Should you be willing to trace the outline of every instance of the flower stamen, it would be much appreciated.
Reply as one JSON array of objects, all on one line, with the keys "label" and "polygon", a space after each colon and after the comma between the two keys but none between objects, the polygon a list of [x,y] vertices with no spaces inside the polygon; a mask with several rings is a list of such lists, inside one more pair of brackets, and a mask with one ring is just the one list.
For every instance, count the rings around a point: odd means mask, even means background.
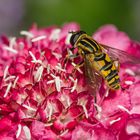
[{"label": "flower stamen", "polygon": [[31,140],[31,135],[30,130],[27,126],[23,126],[23,128],[25,135],[27,139],[27,140]]},{"label": "flower stamen", "polygon": [[60,136],[63,136],[68,133],[69,130],[67,129],[61,133]]},{"label": "flower stamen", "polygon": [[88,112],[86,108],[86,105],[87,101],[83,99],[79,101],[79,103],[82,107],[85,114],[86,118],[88,118]]},{"label": "flower stamen", "polygon": [[6,78],[5,81],[8,81],[15,78],[17,76],[10,76]]},{"label": "flower stamen", "polygon": [[24,35],[28,37],[29,38],[33,38],[34,36],[31,32],[27,31],[24,31],[24,30],[19,33],[22,35]]},{"label": "flower stamen", "polygon": [[8,73],[9,66],[6,66],[4,71],[4,75],[3,78],[5,79]]},{"label": "flower stamen", "polygon": [[16,133],[16,138],[18,138],[20,136],[22,127],[20,123],[18,126],[18,129]]},{"label": "flower stamen", "polygon": [[51,119],[51,117],[53,113],[53,107],[49,101],[47,106],[49,110],[48,117],[48,121],[52,120]]},{"label": "flower stamen", "polygon": [[34,78],[36,82],[39,82],[42,76],[44,68],[43,66],[40,66],[37,71]]},{"label": "flower stamen", "polygon": [[111,125],[120,120],[122,119],[120,117],[115,120],[110,121],[110,125]]},{"label": "flower stamen", "polygon": [[51,80],[47,81],[47,84],[51,84],[54,83],[54,80]]},{"label": "flower stamen", "polygon": [[100,119],[102,115],[102,112],[101,114],[102,110],[101,106],[97,105],[99,104],[94,103],[95,108],[96,106],[97,112],[97,118]]},{"label": "flower stamen", "polygon": [[128,114],[132,114],[131,113],[128,109],[121,105],[118,105],[118,108],[122,110],[127,112]]},{"label": "flower stamen", "polygon": [[9,46],[7,46],[5,45],[4,49],[13,53],[17,54],[19,52],[17,50],[13,48],[16,43],[16,37],[12,37],[10,40]]},{"label": "flower stamen", "polygon": [[78,79],[74,80],[74,84],[71,90],[72,93],[75,89],[76,89],[78,80],[76,80]]},{"label": "flower stamen", "polygon": [[51,53],[58,59],[59,59],[63,56],[61,54],[54,52]]},{"label": "flower stamen", "polygon": [[22,106],[31,111],[35,111],[37,110],[33,108],[24,104]]},{"label": "flower stamen", "polygon": [[61,64],[59,62],[57,66],[54,66],[59,70],[63,72],[66,72],[66,70],[62,68]]},{"label": "flower stamen", "polygon": [[56,76],[55,81],[56,89],[59,93],[61,89],[61,81],[59,76]]},{"label": "flower stamen", "polygon": [[59,34],[61,30],[60,29],[56,29],[54,30],[53,30],[49,38],[50,40],[54,40],[54,41],[58,39],[59,38]]},{"label": "flower stamen", "polygon": [[37,60],[33,53],[30,51],[29,52],[29,53],[33,60],[34,61],[36,62]]},{"label": "flower stamen", "polygon": [[19,78],[18,75],[14,81],[13,86],[13,87],[14,89]]},{"label": "flower stamen", "polygon": [[127,68],[126,70],[125,68],[125,72],[130,75],[133,76],[135,76],[135,74],[132,70]]},{"label": "flower stamen", "polygon": [[131,85],[135,82],[131,81],[125,81],[125,84],[127,85]]},{"label": "flower stamen", "polygon": [[13,47],[16,43],[16,37],[12,37],[10,40],[9,48],[13,48]]},{"label": "flower stamen", "polygon": [[6,91],[4,95],[4,98],[7,97],[8,94],[11,88],[12,84],[11,82],[10,82],[7,87]]},{"label": "flower stamen", "polygon": [[18,51],[14,49],[7,46],[5,46],[4,49],[13,53],[16,54],[18,53]]},{"label": "flower stamen", "polygon": [[47,38],[47,36],[45,35],[43,35],[41,36],[36,37],[32,39],[31,38],[31,42],[36,42]]}]

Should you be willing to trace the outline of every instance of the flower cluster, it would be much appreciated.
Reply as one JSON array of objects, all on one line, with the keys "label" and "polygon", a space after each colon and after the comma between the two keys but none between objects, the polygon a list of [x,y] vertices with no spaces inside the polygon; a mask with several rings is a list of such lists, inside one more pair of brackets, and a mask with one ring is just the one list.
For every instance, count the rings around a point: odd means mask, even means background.
[{"label": "flower cluster", "polygon": [[[73,31],[80,30],[80,26],[75,23],[69,23],[60,28],[55,26],[39,29],[34,24],[29,31],[21,31],[21,37],[17,38],[13,37],[9,38],[5,36],[1,36],[0,41],[0,118],[0,140],[54,140],[58,139],[67,140],[115,140],[119,139],[120,140],[136,140],[140,139],[140,97],[139,93],[140,89],[140,80],[138,68],[139,65],[121,65],[120,72],[121,84],[125,90],[111,91],[106,93],[104,80],[99,91],[96,103],[92,91],[86,85],[86,78],[84,74],[84,68],[75,67],[81,58],[67,59],[68,54],[73,54],[74,52],[70,51],[71,46],[69,42],[70,36],[68,32]],[[125,51],[140,58],[140,44],[133,41],[124,33],[119,31],[112,25],[108,25],[101,28],[93,34],[93,38],[99,42]],[[99,104],[104,94],[106,95],[103,101]]]}]

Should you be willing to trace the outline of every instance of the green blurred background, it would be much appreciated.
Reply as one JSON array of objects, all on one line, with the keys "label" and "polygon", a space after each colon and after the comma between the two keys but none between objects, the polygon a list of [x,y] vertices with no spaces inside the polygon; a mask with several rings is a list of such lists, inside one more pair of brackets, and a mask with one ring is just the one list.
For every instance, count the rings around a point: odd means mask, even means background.
[{"label": "green blurred background", "polygon": [[[18,2],[13,3],[16,4],[20,2],[21,9],[20,7],[20,12],[17,10],[15,15],[14,16],[13,20],[15,21],[14,19],[17,15],[21,14],[20,18],[18,20],[11,29],[7,30],[6,32],[10,34],[14,34],[13,29],[17,31],[21,30],[22,29],[27,30],[32,24],[33,23],[37,23],[39,27],[43,27],[51,25],[62,25],[65,23],[73,21],[78,22],[83,30],[84,30],[90,34],[97,30],[96,29],[105,24],[112,24],[116,25],[119,29],[120,30],[124,31],[132,38],[136,40],[140,40],[140,14],[139,16],[140,1],[138,0],[133,0],[135,1],[129,0],[82,0],[13,0]],[[0,3],[1,5],[1,1],[5,1],[1,0]]]}]

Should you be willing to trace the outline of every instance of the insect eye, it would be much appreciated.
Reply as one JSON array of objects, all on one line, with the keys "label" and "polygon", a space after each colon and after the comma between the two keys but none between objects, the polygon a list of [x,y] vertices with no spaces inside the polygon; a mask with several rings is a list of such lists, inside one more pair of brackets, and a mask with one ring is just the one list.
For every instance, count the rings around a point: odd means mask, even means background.
[{"label": "insect eye", "polygon": [[70,39],[70,42],[73,47],[79,37],[79,35],[77,34],[73,34]]},{"label": "insect eye", "polygon": [[73,47],[74,45],[78,39],[82,34],[87,34],[83,31],[77,31],[79,32],[72,33],[72,35],[70,39],[70,42]]}]

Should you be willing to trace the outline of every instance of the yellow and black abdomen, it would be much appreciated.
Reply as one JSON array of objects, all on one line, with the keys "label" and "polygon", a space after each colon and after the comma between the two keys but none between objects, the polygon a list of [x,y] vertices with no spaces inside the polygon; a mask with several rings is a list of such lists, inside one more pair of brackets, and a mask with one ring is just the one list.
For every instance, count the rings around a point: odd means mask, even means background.
[{"label": "yellow and black abdomen", "polygon": [[116,68],[114,63],[113,62],[110,58],[109,55],[103,52],[101,52],[99,53],[94,55],[93,66],[95,69],[96,67],[96,70],[100,73],[107,83],[108,86],[112,89],[116,90],[120,88],[120,81],[117,68]]}]

